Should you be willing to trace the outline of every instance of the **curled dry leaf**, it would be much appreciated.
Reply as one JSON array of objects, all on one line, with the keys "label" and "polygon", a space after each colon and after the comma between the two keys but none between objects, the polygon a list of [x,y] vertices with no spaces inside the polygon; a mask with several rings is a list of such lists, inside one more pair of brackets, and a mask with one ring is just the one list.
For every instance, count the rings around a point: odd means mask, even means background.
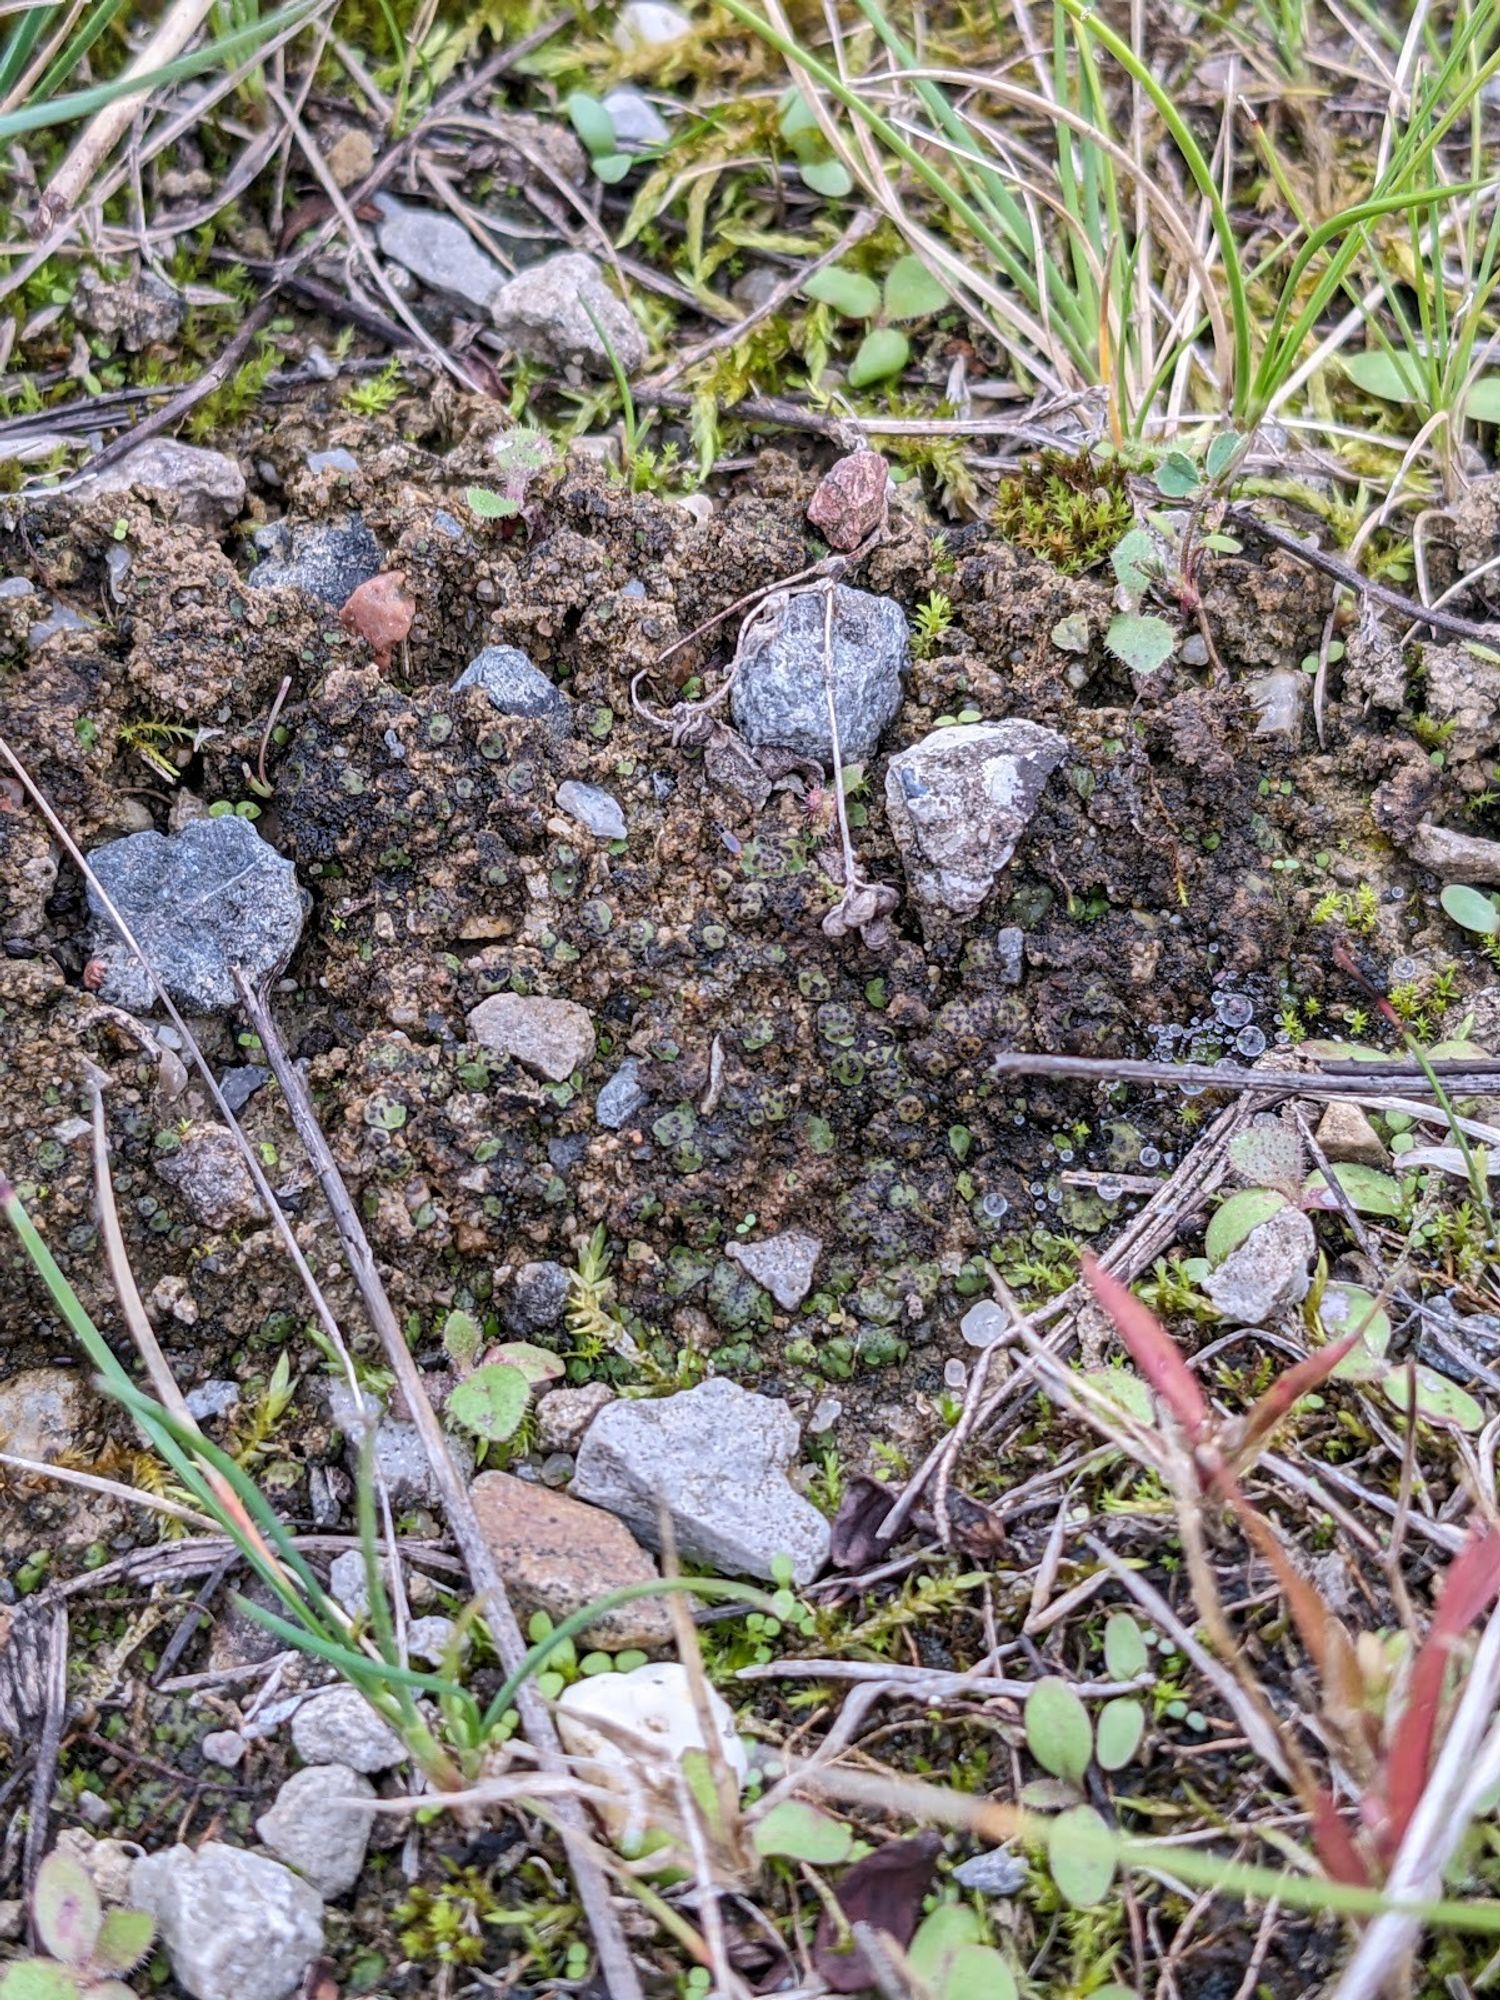
[{"label": "curled dry leaf", "polygon": [[[914,1935],[941,1850],[941,1839],[929,1833],[884,1845],[849,1867],[834,1892],[848,1924],[864,1923],[905,1947]],[[826,1909],[819,1921],[812,1954],[815,1968],[834,1993],[858,1993],[874,1983],[874,1975],[862,1951],[845,1943],[831,1914]]]},{"label": "curled dry leaf", "polygon": [[887,462],[878,452],[862,449],[837,460],[819,484],[808,507],[808,520],[822,533],[832,550],[850,553],[885,527],[887,516]]},{"label": "curled dry leaf", "polygon": [[393,649],[408,637],[415,614],[415,603],[404,591],[405,571],[381,572],[361,584],[352,592],[340,611],[340,623],[344,630],[367,641],[371,648],[376,665],[383,669],[390,665]]}]

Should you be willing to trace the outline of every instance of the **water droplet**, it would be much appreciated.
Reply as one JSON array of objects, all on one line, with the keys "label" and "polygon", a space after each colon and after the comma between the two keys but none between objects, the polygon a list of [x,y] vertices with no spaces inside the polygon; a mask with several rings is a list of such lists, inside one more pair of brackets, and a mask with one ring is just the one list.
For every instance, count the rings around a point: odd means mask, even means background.
[{"label": "water droplet", "polygon": [[1061,1163],[1068,1164],[1072,1162],[1074,1158],[1074,1153],[1072,1148],[1060,1148],[1058,1156]]},{"label": "water droplet", "polygon": [[1248,1025],[1253,1019],[1253,1004],[1249,997],[1243,994],[1222,992],[1215,997],[1215,1009],[1225,1026],[1234,1029],[1239,1029]]},{"label": "water droplet", "polygon": [[1097,1193],[1102,1202],[1111,1202],[1117,1200],[1123,1191],[1120,1181],[1112,1176],[1103,1176],[1097,1184]]},{"label": "water droplet", "polygon": [[962,1390],[967,1382],[967,1368],[963,1361],[956,1357],[950,1357],[945,1363],[943,1372],[945,1385],[951,1389]]},{"label": "water droplet", "polygon": [[1139,1155],[1140,1164],[1147,1168],[1154,1168],[1160,1164],[1161,1156],[1159,1149],[1151,1145],[1143,1146]]},{"label": "water droplet", "polygon": [[984,1349],[992,1346],[1004,1336],[1009,1324],[1008,1314],[992,1300],[981,1300],[972,1305],[960,1321],[960,1333],[965,1342],[973,1348]]},{"label": "water droplet", "polygon": [[1008,1212],[1010,1204],[1007,1197],[995,1190],[979,1197],[976,1206],[981,1216],[988,1221],[1000,1221]]},{"label": "water droplet", "polygon": [[1235,1047],[1241,1055],[1250,1058],[1257,1057],[1263,1053],[1267,1045],[1266,1036],[1259,1027],[1251,1025],[1244,1028],[1236,1038]]}]

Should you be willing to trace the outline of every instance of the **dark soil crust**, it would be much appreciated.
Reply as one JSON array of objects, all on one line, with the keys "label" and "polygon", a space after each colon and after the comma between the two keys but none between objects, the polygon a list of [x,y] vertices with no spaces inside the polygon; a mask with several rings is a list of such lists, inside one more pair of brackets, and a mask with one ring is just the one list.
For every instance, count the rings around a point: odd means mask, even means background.
[{"label": "dark soil crust", "polygon": [[[14,509],[0,535],[0,564],[99,621],[27,655],[25,603],[0,599],[4,731],[83,847],[217,800],[246,801],[275,690],[292,677],[259,830],[296,863],[313,910],[274,1002],[422,1360],[440,1367],[437,1331],[450,1308],[494,1309],[521,1261],[575,1262],[581,1240],[604,1225],[622,1302],[664,1370],[706,1366],[785,1398],[802,1421],[832,1394],[843,1409],[808,1455],[836,1442],[847,1475],[927,1448],[976,1254],[1044,1251],[1054,1231],[1107,1236],[1125,1208],[1059,1183],[1063,1165],[1138,1170],[1144,1145],[1170,1162],[1190,1139],[1180,1098],[1143,1098],[1102,1124],[1091,1092],[991,1078],[988,1058],[1016,1046],[1104,1056],[1149,1053],[1152,1024],[1200,1024],[1197,1054],[1229,1052],[1210,1002],[1225,985],[1248,996],[1269,1040],[1286,991],[1336,1017],[1347,998],[1308,908],[1330,884],[1400,886],[1366,951],[1420,952],[1427,906],[1370,814],[1371,790],[1396,779],[1431,809],[1444,781],[1420,746],[1332,704],[1328,753],[1301,755],[1256,737],[1243,677],[1315,651],[1330,602],[1322,582],[1287,560],[1216,559],[1205,608],[1229,677],[1169,666],[1138,693],[1103,649],[1113,593],[1098,577],[1070,580],[980,532],[948,554],[916,502],[851,580],[914,606],[937,589],[951,598],[954,625],[935,657],[916,663],[887,753],[962,710],[1030,717],[1063,730],[1071,745],[1007,877],[973,921],[926,933],[906,902],[881,953],[819,928],[839,892],[818,859],[827,819],[792,785],[757,811],[631,711],[630,677],[710,616],[822,554],[804,519],[816,475],[769,451],[703,526],[682,506],[628,493],[581,456],[540,485],[529,534],[481,524],[457,544],[432,523],[487,474],[485,409],[412,405],[403,431],[301,413],[256,447],[284,480],[276,505],[300,520],[361,511],[419,606],[407,648],[382,672],[331,611],[289,590],[247,591],[248,556],[127,500]],[[310,1385],[323,1365],[300,1335],[307,1309],[267,1227],[208,1233],[158,1169],[202,1104],[195,1085],[167,1102],[156,1069],[83,982],[88,948],[82,884],[15,787],[0,789],[0,1159],[90,1310],[119,1331],[94,1221],[82,1065],[103,1070],[117,1199],[139,1284],[183,1384],[231,1375],[252,1399],[284,1346]],[[552,1089],[464,1040],[467,1010],[503,989],[574,999],[595,1017],[599,1052],[587,1075]],[[150,1535],[139,1518],[10,1479],[0,1491],[5,1570],[50,1545],[57,1573]],[[316,1191],[273,1088],[254,1095],[243,1120],[357,1350],[373,1352]],[[451,683],[482,645],[521,645],[574,699],[576,731],[565,743]],[[815,1293],[801,1313],[784,1314],[723,1255],[738,1226],[758,1236],[795,1223],[824,1239]],[[14,1244],[0,1247],[6,1370],[76,1362]],[[275,1495],[294,1522],[310,1523],[309,1471],[343,1456],[318,1394],[307,1392],[274,1436]],[[583,834],[553,802],[568,777],[608,787],[630,820],[622,855]],[[620,1133],[596,1124],[596,1092],[627,1053],[639,1059],[651,1102]],[[868,774],[858,852],[874,880],[902,880],[882,818],[883,756]],[[733,621],[679,653],[652,688],[661,707],[690,673],[713,683],[733,648]],[[202,1719],[161,1697],[152,1703],[153,1754],[189,1764]],[[129,725],[185,724],[175,789],[133,753]],[[130,1477],[127,1429],[102,1405],[76,1460]],[[1305,1964],[1266,1962],[1269,1991],[1300,1992],[1322,1967],[1322,1938],[1288,1931]],[[233,1021],[200,1024],[217,1067],[256,1059]],[[309,445],[352,449],[358,477],[302,470]],[[140,1827],[181,1794],[136,1769]],[[1002,984],[998,931],[1025,931],[1024,976]],[[249,1828],[238,1780],[214,1774],[214,1810]],[[1060,652],[1050,634],[1073,613],[1088,620],[1088,655]],[[122,544],[132,560],[116,601],[104,559]],[[942,1767],[941,1733],[925,1723],[921,1757]],[[707,1112],[715,1041],[723,1059],[717,1102]]]}]

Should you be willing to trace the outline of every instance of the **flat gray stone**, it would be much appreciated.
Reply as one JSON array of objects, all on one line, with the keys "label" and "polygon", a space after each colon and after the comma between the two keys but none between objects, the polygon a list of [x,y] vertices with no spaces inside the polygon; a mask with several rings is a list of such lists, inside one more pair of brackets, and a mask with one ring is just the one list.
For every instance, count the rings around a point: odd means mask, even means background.
[{"label": "flat gray stone", "polygon": [[[611,291],[593,258],[572,250],[552,257],[509,278],[489,301],[490,316],[503,342],[525,358],[553,366],[580,365],[601,376],[612,372],[610,349],[628,376],[644,367],[649,351],[645,339],[627,307]],[[600,325],[597,329],[589,317],[590,309]]]},{"label": "flat gray stone", "polygon": [[1288,1205],[1257,1226],[1203,1281],[1203,1289],[1224,1317],[1243,1325],[1258,1326],[1278,1312],[1299,1305],[1310,1288],[1310,1267],[1318,1249],[1313,1226],[1305,1214]]},{"label": "flat gray stone", "polygon": [[570,1454],[575,1451],[588,1426],[601,1409],[614,1399],[615,1392],[607,1383],[591,1382],[582,1385],[551,1389],[539,1398],[536,1405],[538,1447],[544,1452]]},{"label": "flat gray stone", "polygon": [[994,1897],[1015,1897],[1023,1890],[1029,1878],[1029,1866],[1024,1857],[1002,1848],[976,1854],[953,1869],[953,1879],[963,1888]]},{"label": "flat gray stone", "polygon": [[141,445],[100,474],[86,475],[75,490],[79,497],[128,492],[137,485],[171,502],[178,520],[212,532],[220,532],[238,518],[246,502],[246,481],[237,462],[225,453],[171,439],[153,439]]},{"label": "flat gray stone", "polygon": [[670,138],[670,129],[653,104],[640,91],[629,85],[622,85],[607,93],[601,101],[612,122],[616,143],[623,152],[665,144]]},{"label": "flat gray stone", "polygon": [[142,1857],[131,1870],[131,1903],[153,1914],[179,1984],[196,2000],[288,2000],[323,1947],[322,1904],[316,1891],[276,1860],[210,1840],[196,1851],[181,1845]]},{"label": "flat gray stone", "polygon": [[1068,752],[1068,740],[1056,731],[1020,718],[1000,722],[952,726],[936,730],[889,761],[885,785],[887,813],[914,899],[932,909],[967,917],[979,908],[1010,859],[1039,802],[1049,776]]},{"label": "flat gray stone", "polygon": [[593,1021],[586,1010],[572,1001],[505,993],[490,996],[473,1009],[467,1017],[468,1035],[479,1045],[514,1058],[533,1073],[554,1082],[562,1082],[591,1061],[596,1047]]},{"label": "flat gray stone", "polygon": [[551,1259],[523,1263],[516,1272],[502,1306],[502,1321],[509,1333],[524,1336],[556,1327],[562,1320],[571,1287],[571,1275],[565,1267]]},{"label": "flat gray stone", "polygon": [[414,275],[423,285],[473,306],[480,314],[489,312],[492,301],[507,280],[504,271],[482,250],[466,228],[454,217],[439,210],[403,204],[382,193],[375,200],[382,213],[375,230],[380,251]]},{"label": "flat gray stone", "polygon": [[[145,830],[94,848],[88,858],[103,888],[123,916],[175,1003],[190,1014],[219,1014],[239,1005],[230,967],[239,965],[253,984],[285,963],[300,936],[305,904],[292,864],[261,838],[249,820],[231,815],[193,820],[172,836]],[[135,1013],[148,1012],[156,1002],[151,982],[112,926],[91,882],[87,894],[94,921],[93,954],[103,962],[102,997]]]},{"label": "flat gray stone", "polygon": [[617,48],[627,54],[651,47],[668,45],[693,32],[693,21],[682,9],[664,0],[625,0],[612,31],[612,38]]},{"label": "flat gray stone", "polygon": [[330,1419],[348,1440],[349,1470],[358,1477],[361,1448],[366,1434],[372,1431],[375,1468],[395,1504],[432,1504],[441,1496],[417,1425],[387,1415],[378,1398],[366,1391],[358,1405],[346,1381],[338,1379],[330,1383],[328,1393]]},{"label": "flat gray stone", "polygon": [[238,1382],[222,1379],[208,1381],[186,1392],[185,1401],[189,1414],[198,1422],[210,1421],[227,1415],[237,1407],[242,1397]]},{"label": "flat gray stone", "polygon": [[290,1726],[294,1748],[306,1764],[339,1764],[364,1774],[382,1771],[405,1761],[408,1753],[403,1743],[354,1687],[338,1686],[310,1698],[297,1709]]},{"label": "flat gray stone", "polygon": [[354,476],[360,472],[359,460],[345,448],[335,447],[324,450],[307,452],[305,460],[308,470],[316,474],[328,470]]},{"label": "flat gray stone", "polygon": [[83,1372],[70,1369],[39,1367],[17,1372],[0,1383],[0,1436],[5,1440],[2,1448],[14,1455],[38,1462],[51,1462],[80,1448],[84,1429],[100,1415]]},{"label": "flat gray stone", "polygon": [[280,1787],[272,1807],[256,1820],[256,1831],[263,1845],[279,1860],[294,1868],[325,1900],[343,1895],[355,1885],[362,1870],[371,1832],[372,1817],[357,1801],[374,1799],[375,1791],[369,1780],[344,1764],[315,1764],[293,1774]]},{"label": "flat gray stone", "polygon": [[572,1493],[618,1515],[648,1544],[658,1547],[657,1505],[666,1504],[682,1554],[726,1572],[772,1579],[774,1558],[790,1557],[794,1579],[804,1584],[816,1577],[828,1559],[831,1527],[821,1513],[791,1487],[786,1470],[796,1459],[800,1438],[797,1422],[784,1404],[746,1390],[722,1377],[655,1400],[613,1401],[592,1420],[579,1451]]},{"label": "flat gray stone", "polygon": [[[781,614],[750,635],[731,696],[734,725],[752,747],[781,747],[832,767],[833,751],[824,656],[824,598],[819,591],[791,597]],[[894,600],[839,585],[835,592],[830,672],[843,762],[865,761],[872,756],[902,700],[902,677],[909,660],[909,632],[904,612]]]},{"label": "flat gray stone", "polygon": [[623,810],[612,794],[602,788],[569,779],[558,787],[556,796],[559,807],[599,839],[625,841],[628,830]]},{"label": "flat gray stone", "polygon": [[267,553],[245,579],[250,588],[295,587],[335,607],[342,607],[354,590],[384,569],[384,559],[372,533],[359,515],[352,515],[341,522],[304,523],[291,529],[282,523],[257,533],[256,544]]},{"label": "flat gray stone", "polygon": [[454,684],[455,690],[477,685],[484,690],[494,708],[503,714],[542,719],[554,734],[563,737],[572,731],[572,706],[567,696],[533,664],[522,648],[497,644],[486,648],[467,666]]},{"label": "flat gray stone", "polygon": [[649,1095],[641,1083],[639,1062],[632,1056],[626,1059],[601,1089],[596,1101],[595,1114],[599,1124],[610,1130],[619,1130],[647,1103]]},{"label": "flat gray stone", "polygon": [[823,1247],[821,1239],[805,1231],[793,1229],[759,1241],[729,1244],[726,1255],[742,1267],[755,1282],[765,1288],[784,1310],[791,1311],[799,1307],[810,1291],[817,1259]]}]

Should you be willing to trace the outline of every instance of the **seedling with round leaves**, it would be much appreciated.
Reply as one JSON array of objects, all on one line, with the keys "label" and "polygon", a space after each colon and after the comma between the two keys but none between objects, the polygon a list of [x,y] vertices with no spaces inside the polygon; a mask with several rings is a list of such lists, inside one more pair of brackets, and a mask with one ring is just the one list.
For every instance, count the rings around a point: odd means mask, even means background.
[{"label": "seedling with round leaves", "polygon": [[802,286],[803,295],[827,306],[845,318],[872,322],[847,371],[848,387],[861,388],[898,375],[910,359],[910,342],[897,323],[931,316],[949,303],[947,291],[932,275],[920,258],[908,253],[893,262],[882,283],[846,265],[834,264],[812,274]]},{"label": "seedling with round leaves", "polygon": [[[1061,1810],[1048,1831],[1048,1863],[1061,1895],[1077,1908],[1102,1900],[1114,1873],[1113,1859],[1105,1856],[1097,1833],[1103,1822],[1082,1795],[1090,1765],[1107,1774],[1124,1769],[1138,1752],[1147,1725],[1144,1704],[1128,1696],[1116,1697],[1104,1704],[1094,1722],[1078,1693],[1061,1677],[1049,1676],[1037,1682],[1026,1699],[1024,1718],[1028,1749],[1051,1779],[1023,1788],[1024,1803]],[[1106,1661],[1113,1675],[1121,1667],[1129,1670],[1118,1677],[1133,1678],[1147,1668],[1147,1650],[1138,1626],[1127,1612],[1114,1615],[1106,1632]]]},{"label": "seedling with round leaves", "polygon": [[122,1978],[146,1958],[155,1937],[155,1924],[148,1912],[122,1908],[105,1912],[93,1883],[80,1861],[55,1850],[40,1863],[32,1896],[32,1919],[37,1939],[46,1955],[17,1960],[0,1972],[0,1995],[5,2000],[136,2000],[135,1990]]}]

